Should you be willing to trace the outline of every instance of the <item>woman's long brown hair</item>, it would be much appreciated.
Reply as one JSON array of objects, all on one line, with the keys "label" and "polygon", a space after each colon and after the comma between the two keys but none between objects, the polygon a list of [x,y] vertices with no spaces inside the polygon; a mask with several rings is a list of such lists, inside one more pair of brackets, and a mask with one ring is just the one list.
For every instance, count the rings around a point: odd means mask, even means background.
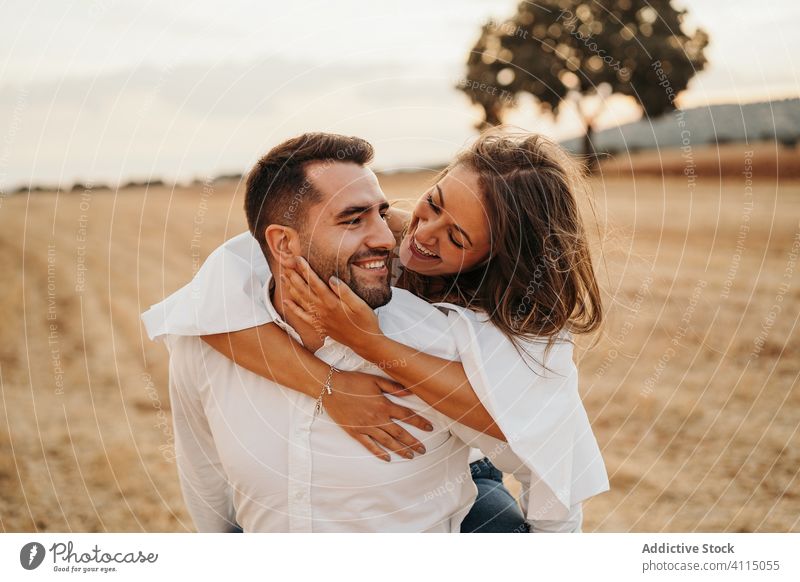
[{"label": "woman's long brown hair", "polygon": [[443,173],[448,172],[457,166],[466,166],[478,174],[491,230],[491,250],[487,261],[470,271],[443,277],[428,277],[405,271],[401,285],[430,301],[445,301],[487,313],[492,322],[519,347],[518,339],[545,339],[550,347],[562,330],[578,333],[592,332],[600,326],[603,316],[601,297],[593,266],[588,242],[578,205],[578,194],[587,192],[583,167],[559,146],[539,135],[502,133],[494,130],[481,135],[473,145],[459,154]]}]

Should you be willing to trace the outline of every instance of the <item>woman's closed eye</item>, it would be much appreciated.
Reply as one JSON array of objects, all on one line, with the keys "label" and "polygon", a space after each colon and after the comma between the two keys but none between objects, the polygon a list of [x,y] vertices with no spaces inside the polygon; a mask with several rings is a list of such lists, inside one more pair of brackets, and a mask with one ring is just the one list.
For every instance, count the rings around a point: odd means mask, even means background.
[{"label": "woman's closed eye", "polygon": [[437,214],[441,213],[441,209],[434,203],[431,192],[430,194],[429,192],[426,197],[429,205],[433,211]]},{"label": "woman's closed eye", "polygon": [[[437,215],[441,213],[441,209],[434,203],[431,192],[426,195],[428,205],[431,207],[431,208]],[[453,245],[460,249],[465,249],[464,245],[458,242],[454,237],[451,230],[448,234],[449,239]]]}]

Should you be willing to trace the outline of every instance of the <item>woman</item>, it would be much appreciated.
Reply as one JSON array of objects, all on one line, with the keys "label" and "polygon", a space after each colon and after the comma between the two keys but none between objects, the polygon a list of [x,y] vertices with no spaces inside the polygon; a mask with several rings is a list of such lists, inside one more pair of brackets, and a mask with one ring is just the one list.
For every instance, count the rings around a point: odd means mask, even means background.
[{"label": "woman", "polygon": [[[393,209],[388,222],[402,238],[397,255],[401,264],[395,283],[448,311],[455,322],[462,364],[419,353],[382,336],[373,311],[344,285],[322,283],[301,260],[297,273],[286,275],[294,290],[288,307],[339,342],[344,343],[436,409],[463,424],[507,442],[529,474],[523,494],[530,520],[559,522],[568,530],[580,529],[580,501],[607,488],[605,470],[578,396],[570,334],[594,331],[601,322],[601,303],[575,195],[582,178],[579,170],[559,147],[535,135],[519,136],[486,133],[452,162],[409,215]],[[203,337],[210,345],[249,370],[316,398],[330,368],[255,310],[246,329],[245,321],[231,322],[230,329]],[[347,394],[338,389],[321,400],[332,419],[377,456],[389,460],[382,447],[407,457],[423,451],[421,444],[391,421],[397,414],[378,415],[369,397],[381,392],[400,393],[403,388],[380,377],[336,371],[333,386],[347,386]],[[499,481],[499,474],[486,458],[472,468],[480,491],[478,500],[461,531],[523,531],[525,522]],[[242,286],[228,271],[224,278],[235,287]],[[203,268],[212,269],[215,258],[213,254]],[[493,525],[486,516],[501,511]],[[422,420],[410,417],[407,421],[420,427]],[[481,509],[482,500],[493,507]]]}]

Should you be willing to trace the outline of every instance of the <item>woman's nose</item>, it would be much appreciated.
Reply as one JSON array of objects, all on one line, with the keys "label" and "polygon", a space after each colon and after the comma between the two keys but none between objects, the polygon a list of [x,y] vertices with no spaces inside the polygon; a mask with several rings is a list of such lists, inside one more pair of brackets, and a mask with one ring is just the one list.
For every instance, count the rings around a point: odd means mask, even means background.
[{"label": "woman's nose", "polygon": [[413,236],[421,243],[428,244],[434,243],[435,223],[421,218]]}]

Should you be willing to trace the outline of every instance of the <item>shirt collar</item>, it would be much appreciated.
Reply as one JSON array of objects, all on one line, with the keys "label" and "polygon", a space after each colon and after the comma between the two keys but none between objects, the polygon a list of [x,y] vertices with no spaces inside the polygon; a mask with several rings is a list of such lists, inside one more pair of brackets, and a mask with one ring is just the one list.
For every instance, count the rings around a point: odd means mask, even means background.
[{"label": "shirt collar", "polygon": [[[303,346],[304,344],[298,332],[287,322],[282,317],[275,307],[271,299],[270,290],[274,282],[274,278],[271,268],[267,270],[265,279],[261,291],[263,300],[266,310],[272,321]],[[323,344],[314,354],[319,354],[325,350],[333,350],[333,353],[339,353],[346,347],[329,337],[325,337]]]},{"label": "shirt collar", "polygon": [[274,278],[270,268],[266,273],[266,278],[262,285],[262,290],[261,290],[263,299],[267,312],[274,321],[283,323],[287,325],[272,303],[270,291]]},{"label": "shirt collar", "polygon": [[267,270],[266,275],[261,291],[264,304],[267,312],[271,320],[282,329],[287,332],[290,336],[302,344],[302,340],[297,332],[289,323],[285,321],[272,302],[270,290],[274,282],[274,277],[270,269]]}]

